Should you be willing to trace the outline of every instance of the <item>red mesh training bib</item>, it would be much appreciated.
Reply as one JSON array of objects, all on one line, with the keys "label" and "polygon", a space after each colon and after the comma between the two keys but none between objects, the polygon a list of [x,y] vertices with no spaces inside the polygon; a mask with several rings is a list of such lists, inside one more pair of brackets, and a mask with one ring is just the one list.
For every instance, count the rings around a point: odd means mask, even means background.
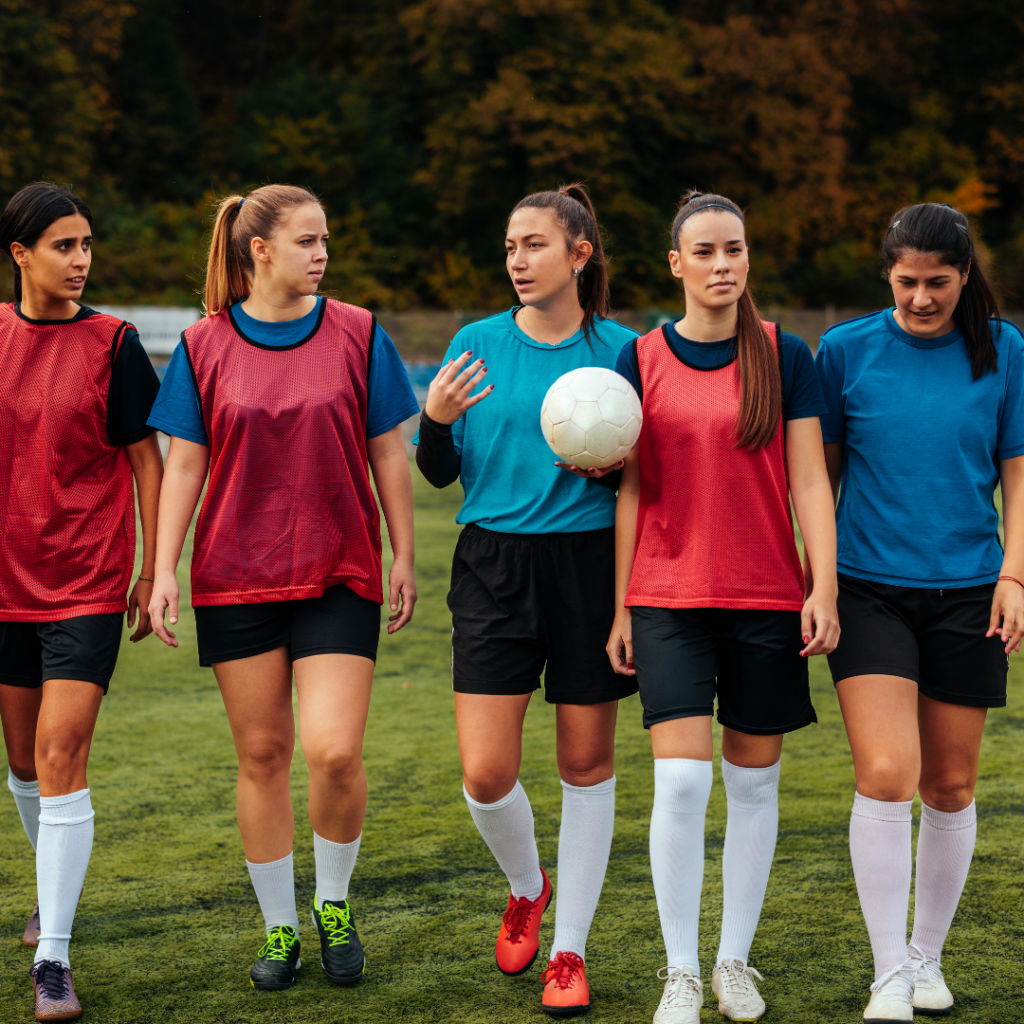
[{"label": "red mesh training bib", "polygon": [[134,558],[135,516],[131,468],[125,449],[111,445],[107,433],[107,401],[112,367],[127,324],[107,315],[95,314],[75,322],[33,324],[19,317],[11,303],[0,306],[0,516],[3,546],[0,561],[0,620],[33,622],[56,621],[82,615],[125,612]]},{"label": "red mesh training bib", "polygon": [[195,379],[211,451],[209,483],[196,527],[191,572],[193,606],[247,604],[316,597],[333,584],[344,583],[361,596],[382,604],[380,516],[370,482],[366,445],[368,367],[375,327],[374,316],[364,309],[324,298],[318,327],[308,340],[288,348],[269,348],[246,340],[236,330],[227,311],[199,321],[183,333]]},{"label": "red mesh training bib", "polygon": [[[803,604],[803,575],[792,526],[782,420],[771,444],[755,452],[736,447],[736,427],[740,396],[738,361],[714,371],[687,366],[674,352],[661,328],[637,340],[644,419],[638,446],[640,465],[640,490],[634,565],[626,600],[626,606],[800,610]],[[775,325],[765,324],[771,336]]]}]

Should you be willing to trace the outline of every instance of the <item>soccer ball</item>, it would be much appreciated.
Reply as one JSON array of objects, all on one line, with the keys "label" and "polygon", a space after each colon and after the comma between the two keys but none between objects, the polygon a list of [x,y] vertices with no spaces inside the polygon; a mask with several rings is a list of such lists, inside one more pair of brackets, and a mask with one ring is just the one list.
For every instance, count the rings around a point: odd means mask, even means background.
[{"label": "soccer ball", "polygon": [[584,469],[608,467],[626,456],[636,443],[642,424],[642,406],[637,393],[625,378],[612,370],[600,367],[581,367],[559,377],[548,390],[541,409],[541,426],[546,442],[562,461]]}]

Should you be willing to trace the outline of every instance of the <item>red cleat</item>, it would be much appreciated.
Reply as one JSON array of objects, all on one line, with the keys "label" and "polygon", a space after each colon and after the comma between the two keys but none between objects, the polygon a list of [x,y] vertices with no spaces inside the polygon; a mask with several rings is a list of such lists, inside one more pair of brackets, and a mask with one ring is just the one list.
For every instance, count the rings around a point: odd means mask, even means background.
[{"label": "red cleat", "polygon": [[507,910],[503,916],[496,946],[496,958],[499,969],[507,975],[514,976],[522,974],[532,965],[538,954],[539,933],[542,916],[552,897],[552,886],[542,867],[543,889],[537,900],[531,901],[525,897],[517,899],[510,894]]},{"label": "red cleat", "polygon": [[584,960],[573,952],[556,952],[554,959],[550,961],[542,976],[544,987],[542,1002],[542,1009],[550,1015],[567,1017],[583,1013],[590,1009],[589,987],[585,974]]}]

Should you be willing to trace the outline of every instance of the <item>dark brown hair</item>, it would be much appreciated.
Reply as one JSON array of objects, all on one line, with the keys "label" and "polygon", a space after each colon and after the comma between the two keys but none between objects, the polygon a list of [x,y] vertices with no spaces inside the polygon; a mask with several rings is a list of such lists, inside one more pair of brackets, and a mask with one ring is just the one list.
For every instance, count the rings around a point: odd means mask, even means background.
[{"label": "dark brown hair", "polygon": [[247,196],[231,195],[221,200],[218,206],[208,255],[205,285],[205,312],[211,316],[250,295],[254,266],[250,245],[254,238],[270,239],[278,226],[290,210],[308,204],[320,205],[316,195],[303,188],[291,185],[273,184],[257,188]]},{"label": "dark brown hair", "polygon": [[577,278],[578,301],[584,313],[582,327],[588,343],[592,348],[592,333],[596,316],[606,317],[609,313],[609,288],[606,261],[601,233],[589,194],[583,183],[576,182],[561,186],[557,191],[538,192],[527,196],[517,203],[509,217],[525,207],[549,210],[564,231],[569,251],[575,258],[580,241],[589,241],[594,250]]},{"label": "dark brown hair", "polygon": [[909,253],[914,252],[936,257],[942,264],[954,267],[962,274],[970,270],[953,313],[953,321],[963,334],[971,363],[973,379],[977,380],[987,371],[997,371],[997,354],[990,327],[990,318],[999,318],[998,304],[981,266],[974,244],[969,221],[965,214],[946,204],[926,203],[905,207],[895,214],[883,240],[882,251],[887,275],[898,261]]},{"label": "dark brown hair", "polygon": [[[737,305],[737,344],[741,397],[736,430],[738,447],[755,450],[767,447],[778,431],[782,415],[782,391],[776,343],[768,334],[747,285],[739,298]],[[678,250],[678,235],[683,222],[694,214],[710,207],[713,211],[722,210],[733,213],[743,221],[743,212],[737,204],[724,196],[691,191],[684,196],[672,224],[672,248]]]},{"label": "dark brown hair", "polygon": [[14,295],[16,303],[22,300],[21,269],[14,260],[11,251],[12,244],[16,242],[31,249],[52,223],[63,217],[81,214],[92,225],[91,211],[86,203],[68,189],[49,182],[36,182],[23,187],[9,201],[0,218],[0,249],[10,257],[14,272]]}]

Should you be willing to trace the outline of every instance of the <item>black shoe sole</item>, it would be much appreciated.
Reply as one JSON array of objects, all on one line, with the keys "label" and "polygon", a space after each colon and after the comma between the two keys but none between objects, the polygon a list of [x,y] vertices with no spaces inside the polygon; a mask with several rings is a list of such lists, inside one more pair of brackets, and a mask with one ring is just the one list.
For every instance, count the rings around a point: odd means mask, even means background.
[{"label": "black shoe sole", "polygon": [[550,1007],[543,1004],[541,1007],[544,1012],[552,1016],[559,1017],[570,1017],[580,1015],[587,1012],[591,1009],[591,1004],[589,1003],[581,1006],[561,1007]]},{"label": "black shoe sole", "polygon": [[940,1009],[913,1007],[914,1015],[921,1015],[931,1017],[941,1017],[948,1016],[953,1013],[954,1005],[949,1007]]},{"label": "black shoe sole", "polygon": [[[499,969],[505,976],[512,977],[517,977],[527,972],[534,964],[539,954],[539,941],[538,944],[538,949],[528,963],[519,970],[513,972],[507,971],[500,967],[500,964],[497,965]],[[553,898],[553,888],[541,913],[546,912]]]},{"label": "black shoe sole", "polygon": [[331,984],[339,986],[351,986],[357,984],[362,981],[365,973],[365,960],[359,972],[353,975],[335,976],[329,975],[321,960],[321,967],[323,968],[325,977]]},{"label": "black shoe sole", "polygon": [[293,976],[292,980],[286,983],[279,983],[273,984],[261,983],[257,984],[254,980],[250,978],[250,983],[253,988],[260,991],[283,991],[292,987],[297,979]]}]

